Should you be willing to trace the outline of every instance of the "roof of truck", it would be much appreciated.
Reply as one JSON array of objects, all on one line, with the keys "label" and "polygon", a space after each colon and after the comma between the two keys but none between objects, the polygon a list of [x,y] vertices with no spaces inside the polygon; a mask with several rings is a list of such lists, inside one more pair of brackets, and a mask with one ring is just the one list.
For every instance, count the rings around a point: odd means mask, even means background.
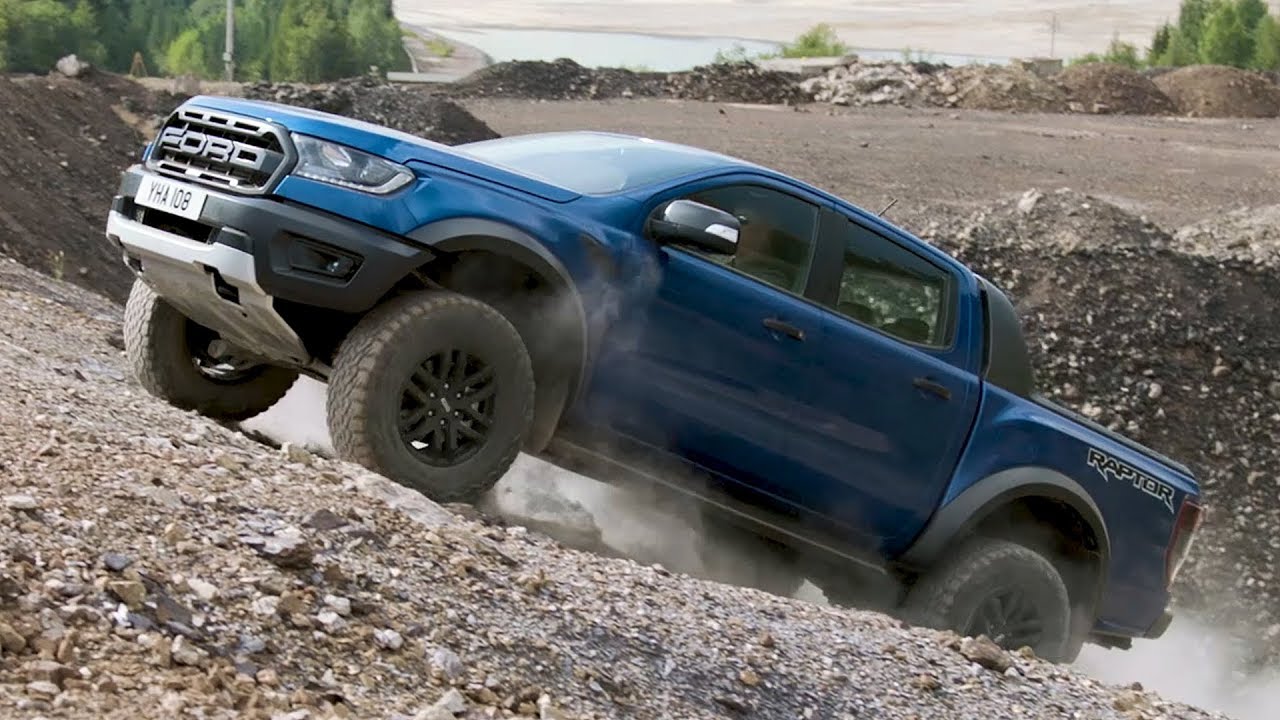
[{"label": "roof of truck", "polygon": [[623,192],[642,186],[673,181],[705,171],[740,168],[762,169],[748,161],[708,150],[660,140],[613,132],[578,130],[524,134],[458,145],[454,149],[477,159],[584,194],[605,194]]}]

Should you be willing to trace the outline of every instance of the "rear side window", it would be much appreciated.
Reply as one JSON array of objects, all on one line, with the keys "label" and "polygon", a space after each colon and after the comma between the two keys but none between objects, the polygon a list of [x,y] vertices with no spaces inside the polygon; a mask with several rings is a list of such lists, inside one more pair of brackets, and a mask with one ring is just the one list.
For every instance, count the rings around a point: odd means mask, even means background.
[{"label": "rear side window", "polygon": [[890,240],[853,222],[847,237],[838,300],[836,309],[841,315],[907,342],[932,347],[946,347],[950,342],[949,314],[955,286],[946,270]]}]

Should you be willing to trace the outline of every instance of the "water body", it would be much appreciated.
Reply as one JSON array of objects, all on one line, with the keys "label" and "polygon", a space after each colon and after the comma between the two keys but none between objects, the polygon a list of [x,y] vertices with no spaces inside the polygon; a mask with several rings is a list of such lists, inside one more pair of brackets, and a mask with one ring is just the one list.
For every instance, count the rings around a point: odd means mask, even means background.
[{"label": "water body", "polygon": [[[698,37],[581,30],[553,30],[510,28],[433,28],[432,31],[449,39],[475,47],[497,62],[516,60],[553,60],[566,57],[586,67],[625,67],[663,72],[678,71],[713,62],[719,52],[743,51],[750,56],[777,52],[782,44],[773,41],[727,37]],[[957,65],[976,61],[998,63],[1006,62],[1006,58],[933,53],[921,55],[913,52],[912,58]],[[902,60],[903,52],[898,50],[854,49],[857,54],[868,59]]]},{"label": "water body", "polygon": [[[704,61],[735,37],[770,46],[789,41],[817,23],[830,23],[844,42],[856,48],[872,48],[891,57],[900,57],[904,50],[927,51],[937,58],[1057,56],[1067,57],[1104,49],[1113,36],[1145,46],[1160,23],[1177,16],[1179,0],[742,0],[702,0],[696,4],[678,0],[471,0],[457,5],[430,0],[395,0],[396,15],[407,23],[441,32],[469,31],[476,44],[494,48],[494,58],[571,56],[596,57],[604,45],[620,60],[588,64],[647,64],[656,69]],[[645,52],[635,49],[643,36],[659,36]],[[684,43],[666,38],[673,36],[689,39]]]}]

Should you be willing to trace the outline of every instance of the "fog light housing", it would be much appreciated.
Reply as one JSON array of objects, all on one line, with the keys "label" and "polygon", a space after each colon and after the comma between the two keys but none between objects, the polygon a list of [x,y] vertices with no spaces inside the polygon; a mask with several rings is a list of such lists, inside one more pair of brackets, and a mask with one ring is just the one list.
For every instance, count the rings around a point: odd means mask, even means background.
[{"label": "fog light housing", "polygon": [[340,280],[350,279],[359,267],[362,260],[357,256],[310,239],[294,236],[289,249],[289,262],[292,269]]}]

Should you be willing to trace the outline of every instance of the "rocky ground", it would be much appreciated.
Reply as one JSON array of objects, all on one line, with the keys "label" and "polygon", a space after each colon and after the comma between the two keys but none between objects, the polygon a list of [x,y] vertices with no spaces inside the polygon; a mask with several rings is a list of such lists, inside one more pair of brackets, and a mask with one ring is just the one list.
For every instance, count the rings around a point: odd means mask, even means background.
[{"label": "rocky ground", "polygon": [[285,446],[278,450],[149,398],[128,376],[116,343],[120,308],[7,261],[0,265],[0,437],[6,450],[0,531],[0,713],[6,717],[397,717],[421,720],[523,716],[547,718],[1018,718],[1208,718],[1206,713],[1164,702],[1141,689],[1106,687],[1064,669],[947,634],[905,629],[880,615],[835,610],[569,550],[522,528],[455,515],[366,471]]},{"label": "rocky ground", "polygon": [[807,102],[812,98],[798,84],[799,77],[792,74],[762,69],[751,63],[710,65],[675,73],[639,72],[616,68],[586,68],[567,58],[554,61],[521,61],[500,63],[481,69],[455,83],[440,88],[441,92],[456,98],[499,97],[545,100],[597,100],[627,98],[662,97],[738,103],[791,104]]},{"label": "rocky ground", "polygon": [[849,106],[892,105],[1058,113],[1110,113],[1159,116],[1173,114],[1202,117],[1280,117],[1280,86],[1267,74],[1216,66],[1195,66],[1157,74],[1154,80],[1132,69],[1112,64],[1093,64],[1071,67],[1054,75],[1042,76],[1018,67],[944,66],[886,61],[854,61],[836,66],[818,77],[803,80],[799,85],[817,101]]}]

